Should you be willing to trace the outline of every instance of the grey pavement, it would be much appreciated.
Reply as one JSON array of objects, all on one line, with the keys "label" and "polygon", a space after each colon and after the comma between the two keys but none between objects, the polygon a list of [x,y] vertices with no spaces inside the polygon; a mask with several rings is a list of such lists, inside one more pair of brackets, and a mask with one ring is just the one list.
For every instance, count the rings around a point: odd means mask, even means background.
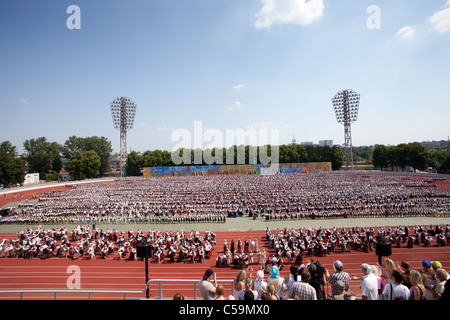
[{"label": "grey pavement", "polygon": [[[207,229],[215,232],[222,231],[237,231],[264,230],[268,227],[272,230],[288,228],[303,229],[320,227],[325,228],[330,228],[335,227],[339,228],[362,227],[371,227],[409,225],[434,225],[439,224],[441,225],[450,224],[450,217],[415,217],[393,218],[356,218],[326,219],[288,220],[276,221],[254,220],[248,217],[239,217],[235,218],[228,218],[225,223],[202,223],[150,224],[139,223],[127,224],[105,224],[97,223],[95,227],[105,230],[114,230],[126,231],[130,230],[137,231],[137,230],[146,231],[154,229],[160,231],[187,231],[196,230],[201,232]],[[30,228],[34,229],[36,224],[12,224],[10,225],[0,225],[0,233],[11,232],[16,232]],[[42,224],[43,229],[65,227],[70,230],[78,225],[73,224]]]}]

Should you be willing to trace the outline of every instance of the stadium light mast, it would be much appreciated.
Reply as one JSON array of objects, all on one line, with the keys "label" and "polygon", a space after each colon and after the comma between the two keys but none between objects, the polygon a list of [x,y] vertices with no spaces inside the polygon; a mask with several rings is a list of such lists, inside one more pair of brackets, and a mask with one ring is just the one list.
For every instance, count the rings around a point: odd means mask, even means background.
[{"label": "stadium light mast", "polygon": [[127,146],[126,139],[127,131],[133,128],[137,105],[129,98],[125,97],[118,97],[110,103],[110,107],[114,126],[114,128],[120,130],[120,169],[121,177],[125,177],[125,172],[127,160]]},{"label": "stadium light mast", "polygon": [[359,109],[360,95],[356,92],[350,89],[346,89],[338,92],[332,99],[333,106],[335,111],[337,122],[344,125],[344,133],[345,137],[344,148],[344,159],[345,165],[347,169],[352,169],[353,167],[352,137],[351,136],[351,123],[355,122],[357,119]]}]

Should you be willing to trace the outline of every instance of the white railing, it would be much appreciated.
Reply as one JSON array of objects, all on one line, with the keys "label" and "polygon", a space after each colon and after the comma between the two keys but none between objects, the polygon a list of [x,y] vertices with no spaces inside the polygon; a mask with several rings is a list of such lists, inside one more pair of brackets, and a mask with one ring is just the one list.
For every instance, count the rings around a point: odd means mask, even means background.
[{"label": "white railing", "polygon": [[[76,289],[70,290],[1,290],[0,295],[7,294],[19,294],[20,300],[24,300],[24,294],[41,293],[50,293],[54,295],[54,300],[57,300],[57,294],[88,294],[88,299],[91,300],[93,294],[114,294],[123,295],[123,299],[126,300],[126,295],[133,294],[145,294],[151,283],[158,283],[158,296],[150,297],[150,299],[169,299],[172,297],[164,298],[163,293],[162,283],[193,283],[193,293],[194,299],[198,299],[197,294],[197,284],[199,283],[199,279],[150,279],[143,290],[129,291],[131,290],[80,290]],[[233,292],[233,280],[221,280],[217,279],[217,283],[230,283],[231,288],[231,292]]]}]

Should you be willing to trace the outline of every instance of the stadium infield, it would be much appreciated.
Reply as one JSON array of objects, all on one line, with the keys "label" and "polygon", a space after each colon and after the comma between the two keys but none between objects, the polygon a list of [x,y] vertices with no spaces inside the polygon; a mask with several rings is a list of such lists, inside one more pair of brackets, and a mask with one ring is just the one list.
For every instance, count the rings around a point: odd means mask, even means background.
[{"label": "stadium infield", "polygon": [[[224,240],[239,239],[257,239],[270,255],[276,252],[268,246],[264,230],[268,227],[272,230],[288,228],[303,229],[320,227],[325,228],[377,227],[384,226],[445,225],[450,223],[450,217],[380,218],[361,218],[269,221],[261,220],[253,220],[247,217],[230,218],[224,223],[147,224],[97,224],[98,229],[146,231],[153,229],[160,231],[196,230],[202,233],[208,229],[216,233],[217,248],[211,258],[202,263],[168,263],[167,259],[162,263],[149,262],[149,279],[200,279],[207,268],[212,268],[217,274],[218,281],[235,279],[238,269],[233,268],[215,268],[215,259],[222,250]],[[9,290],[69,290],[73,279],[71,270],[73,266],[79,267],[79,290],[143,290],[145,285],[144,261],[130,261],[118,260],[116,254],[105,259],[95,258],[91,260],[83,259],[73,260],[55,257],[43,260],[38,258],[27,260],[15,258],[0,258],[0,291]],[[434,242],[432,247],[416,246],[412,248],[392,248],[392,260],[397,263],[408,261],[415,270],[420,269],[422,260],[439,260],[447,271],[450,267],[450,246],[436,247]],[[352,276],[361,276],[360,263],[376,264],[379,258],[372,252],[353,251],[349,253],[333,253],[324,257],[304,256],[305,262],[311,259],[318,260],[332,273],[334,260],[341,260],[344,265],[344,270]],[[193,283],[165,283],[163,287],[163,298],[170,298],[177,292],[193,299]],[[18,230],[34,229],[37,225],[0,225],[0,237],[8,239],[16,238]],[[58,299],[85,300],[89,298],[88,294],[72,290],[71,293],[58,294]],[[27,300],[55,299],[54,294],[40,293],[32,293],[22,296]],[[100,293],[91,295],[91,299],[112,300],[123,299],[123,295]],[[16,199],[14,193],[0,195],[0,205],[4,207]],[[31,201],[39,190],[21,190],[16,193]],[[20,293],[1,293],[0,300],[20,300]],[[349,289],[360,295],[359,281],[351,281]],[[159,295],[157,284],[151,284],[150,289],[151,298]],[[280,275],[286,277],[289,273],[289,264],[286,264]],[[231,294],[230,284],[224,284],[225,296]],[[145,294],[127,295],[127,298],[145,298]],[[252,274],[253,278],[260,266],[256,264],[251,266],[253,270]],[[63,225],[43,225],[42,228],[59,228]],[[76,225],[64,225],[69,232]],[[332,292],[328,285],[325,289],[328,295]],[[448,186],[448,179],[443,182]],[[57,188],[66,188],[61,185]],[[200,296],[197,288],[197,296]]]},{"label": "stadium infield", "polygon": [[[36,258],[27,260],[16,258],[0,258],[0,290],[67,290],[73,288],[73,268],[79,268],[78,281],[80,290],[112,290],[123,291],[128,290],[137,291],[145,289],[145,263],[141,261],[130,261],[120,260],[115,254],[104,259],[97,257],[91,260],[87,259],[79,259],[75,260],[54,257],[43,260]],[[215,261],[218,255],[222,251],[224,240],[230,241],[240,239],[256,239],[267,252],[267,257],[276,252],[269,247],[265,235],[265,231],[240,231],[216,232],[217,246],[211,258],[202,263],[169,262],[167,257],[161,264],[152,260],[149,264],[149,279],[192,279],[199,280],[207,268],[211,268],[216,272],[218,281],[234,279],[239,269],[230,267],[220,268],[215,267]],[[413,269],[420,270],[422,260],[440,261],[447,270],[450,266],[450,246],[438,247],[434,245],[430,247],[416,246],[412,248],[392,248],[392,254],[389,258],[395,262],[408,261]],[[378,258],[373,251],[367,253],[360,251],[353,251],[349,253],[333,253],[322,257],[312,256],[304,256],[304,262],[311,260],[318,261],[333,273],[333,261],[341,260],[344,266],[344,270],[352,276],[361,276],[361,263],[377,264]],[[174,294],[178,292],[190,299],[194,298],[193,283],[163,283],[163,298],[172,298]],[[69,293],[58,293],[58,300],[85,300],[89,298],[88,293],[78,293],[74,290]],[[23,295],[23,299],[28,300],[55,299],[54,294],[48,293],[28,293]],[[99,300],[123,299],[123,295],[108,293],[91,294],[91,299]],[[20,299],[20,293],[0,293],[0,300],[15,300]],[[150,298],[159,297],[158,283],[150,285]],[[350,289],[360,296],[360,281],[350,281]],[[140,299],[145,298],[145,294],[127,294],[126,299]],[[286,264],[280,273],[282,277],[288,276],[290,264]],[[261,265],[255,264],[250,266],[253,270],[252,277],[254,278]],[[230,284],[224,283],[226,297],[232,293]],[[12,238],[16,237],[15,233],[1,233],[2,237]],[[325,289],[327,294],[332,293],[328,284]],[[202,234],[204,229],[197,228]],[[197,288],[197,297],[201,296]]]}]

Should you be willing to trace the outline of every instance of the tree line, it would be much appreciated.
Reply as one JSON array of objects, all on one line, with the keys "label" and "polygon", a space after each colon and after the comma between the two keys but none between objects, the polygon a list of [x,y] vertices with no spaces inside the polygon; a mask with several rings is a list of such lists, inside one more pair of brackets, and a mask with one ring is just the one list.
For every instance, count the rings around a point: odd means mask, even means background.
[{"label": "tree line", "polygon": [[415,170],[424,170],[430,167],[436,169],[440,172],[447,173],[450,171],[450,147],[445,150],[441,150],[429,151],[429,149],[418,142],[414,142],[412,143],[404,143],[396,145],[387,146],[383,145],[377,145],[373,151],[373,167],[381,169],[388,168],[390,167],[393,171],[396,167],[403,171],[408,166],[412,167]]},{"label": "tree line", "polygon": [[[127,175],[132,176],[140,175],[142,168],[147,167],[156,167],[180,165],[199,165],[222,164],[261,164],[260,159],[259,152],[263,152],[269,158],[272,154],[272,149],[270,145],[259,147],[238,145],[234,145],[228,148],[198,149],[180,149],[174,152],[183,161],[178,164],[174,164],[172,160],[172,153],[165,150],[146,151],[140,156],[135,150],[129,154],[127,160]],[[342,166],[344,162],[344,156],[342,151],[339,147],[300,145],[281,145],[278,149],[278,153],[279,163],[329,162],[332,162],[332,170],[339,170]],[[208,157],[214,159],[214,161],[207,161]]]},{"label": "tree line", "polygon": [[[71,135],[63,144],[49,141],[44,137],[28,139],[23,144],[25,152],[23,156],[19,156],[15,147],[9,141],[5,141],[0,144],[0,185],[6,186],[19,184],[23,183],[26,173],[40,173],[40,179],[49,181],[58,180],[62,169],[71,174],[75,180],[104,176],[111,168],[110,157],[112,150],[111,142],[107,138],[95,136],[82,138]],[[141,155],[134,151],[129,153],[127,163],[127,175],[136,176],[140,174],[143,167],[154,167],[195,164],[200,165],[208,165],[207,154],[217,160],[221,157],[222,164],[228,164],[227,155],[232,155],[232,163],[260,164],[259,152],[263,150],[270,158],[271,152],[271,146],[258,147],[239,145],[235,145],[229,148],[199,149],[177,150],[178,154],[189,161],[178,164],[172,163],[172,153],[165,150],[146,151]],[[374,168],[382,169],[387,168],[404,170],[408,166],[421,170],[431,167],[447,174],[450,170],[450,147],[445,150],[431,150],[417,142],[390,146],[380,145],[354,148],[357,159],[372,160]],[[342,149],[336,146],[296,145],[281,145],[278,149],[279,163],[324,162],[332,162],[332,170],[338,170],[343,166],[344,158]],[[68,162],[63,169],[63,158]],[[201,158],[201,164],[196,161]],[[218,160],[214,163],[220,164]]]},{"label": "tree line", "polygon": [[23,156],[19,156],[15,147],[8,141],[2,142],[0,146],[0,185],[6,186],[19,184],[23,183],[26,173],[39,173],[41,180],[53,181],[57,180],[61,177],[60,173],[63,168],[63,159],[68,160],[65,170],[69,172],[76,180],[106,175],[104,174],[110,170],[110,154],[112,150],[111,142],[107,138],[94,136],[82,138],[82,137],[71,136],[65,141],[64,145],[54,142],[48,141],[46,137],[33,138],[24,141],[23,146],[25,152]]}]

